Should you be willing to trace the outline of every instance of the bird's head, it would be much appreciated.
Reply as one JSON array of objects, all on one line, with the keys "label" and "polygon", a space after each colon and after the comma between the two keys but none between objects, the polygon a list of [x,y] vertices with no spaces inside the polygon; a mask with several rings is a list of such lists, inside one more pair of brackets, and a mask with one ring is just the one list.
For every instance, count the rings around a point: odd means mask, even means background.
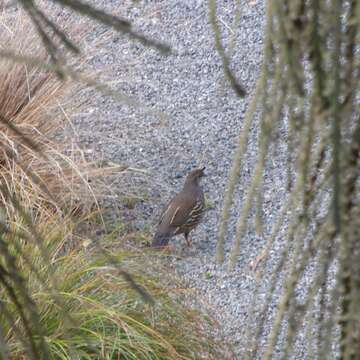
[{"label": "bird's head", "polygon": [[205,176],[204,169],[205,171],[205,167],[197,169],[196,169],[190,172],[187,176],[185,184],[190,184],[188,183],[195,184],[199,184],[200,179],[204,176]]}]

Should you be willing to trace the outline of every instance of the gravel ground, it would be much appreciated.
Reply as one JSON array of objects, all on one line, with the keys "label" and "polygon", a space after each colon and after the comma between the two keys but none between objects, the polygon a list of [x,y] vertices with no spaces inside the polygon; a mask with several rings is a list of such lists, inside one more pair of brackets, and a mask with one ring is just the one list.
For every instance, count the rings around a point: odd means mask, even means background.
[{"label": "gravel ground", "polygon": [[[82,142],[113,161],[146,170],[144,184],[148,201],[137,205],[136,226],[154,223],[159,211],[173,193],[180,188],[188,171],[196,166],[205,165],[207,174],[203,187],[214,208],[208,212],[205,220],[193,234],[193,249],[183,249],[184,240],[179,237],[174,240],[178,257],[170,261],[169,265],[181,274],[206,306],[213,310],[223,327],[228,340],[233,342],[239,360],[246,346],[246,327],[261,319],[248,313],[252,303],[259,307],[263,302],[282,247],[281,239],[277,239],[272,249],[270,257],[259,280],[249,266],[249,262],[258,255],[265,244],[264,236],[257,236],[251,228],[242,242],[241,252],[234,272],[229,273],[226,266],[216,266],[214,260],[217,230],[224,189],[244,117],[250,98],[238,99],[225,81],[220,61],[214,47],[213,33],[208,22],[207,5],[203,0],[124,1],[119,8],[117,1],[105,0],[96,3],[117,15],[131,19],[138,30],[148,36],[169,43],[175,51],[171,56],[163,57],[155,50],[146,48],[119,35],[112,35],[93,59],[93,64],[115,88],[138,100],[140,106],[136,108],[96,94],[87,113],[76,120]],[[249,94],[253,91],[261,63],[264,20],[264,4],[262,0],[241,1],[241,24],[232,30],[235,8],[234,1],[218,1],[219,17],[226,45],[234,34],[237,38],[232,58],[232,67]],[[269,231],[285,195],[285,145],[280,142],[272,155],[265,178],[264,209],[265,231]],[[256,126],[252,129],[235,202],[236,208],[239,208],[257,156]],[[290,359],[305,359],[307,347],[302,333],[291,355]],[[226,240],[227,254],[234,237],[236,220],[239,214],[233,211]],[[270,307],[272,316],[280,290],[281,277]],[[261,346],[265,344],[270,325],[266,320]],[[141,182],[143,175],[133,179],[134,190]],[[131,191],[131,186],[114,190],[126,193]],[[94,40],[103,32],[100,26],[94,36]],[[258,295],[254,298],[256,283],[260,283]],[[308,282],[310,278],[305,276],[303,282]],[[122,185],[114,181],[114,187]],[[280,352],[273,357],[280,358]]]}]

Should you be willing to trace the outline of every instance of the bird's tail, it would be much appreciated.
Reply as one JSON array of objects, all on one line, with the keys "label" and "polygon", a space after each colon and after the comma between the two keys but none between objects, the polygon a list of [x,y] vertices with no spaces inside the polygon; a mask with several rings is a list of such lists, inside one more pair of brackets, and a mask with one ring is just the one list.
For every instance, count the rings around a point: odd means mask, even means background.
[{"label": "bird's tail", "polygon": [[170,235],[157,232],[154,236],[153,239],[151,246],[159,248],[164,247],[168,245],[170,239]]}]

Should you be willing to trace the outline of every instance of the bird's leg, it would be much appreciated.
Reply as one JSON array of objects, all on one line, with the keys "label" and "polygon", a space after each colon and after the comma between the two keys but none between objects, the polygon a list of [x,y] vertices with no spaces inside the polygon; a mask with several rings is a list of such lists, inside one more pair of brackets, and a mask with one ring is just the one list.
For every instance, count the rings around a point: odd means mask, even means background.
[{"label": "bird's leg", "polygon": [[192,243],[191,238],[189,236],[189,232],[185,232],[184,235],[186,242],[188,247],[191,247]]}]

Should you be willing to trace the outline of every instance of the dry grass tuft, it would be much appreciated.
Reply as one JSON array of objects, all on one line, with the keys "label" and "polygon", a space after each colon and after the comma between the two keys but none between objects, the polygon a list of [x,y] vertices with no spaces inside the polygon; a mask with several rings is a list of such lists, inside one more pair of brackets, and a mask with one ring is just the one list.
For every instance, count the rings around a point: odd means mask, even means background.
[{"label": "dry grass tuft", "polygon": [[[88,162],[79,147],[77,147],[72,138],[60,135],[63,128],[70,121],[67,111],[69,97],[79,91],[79,85],[69,81],[61,82],[53,73],[27,65],[16,63],[10,60],[2,59],[0,65],[0,140],[1,147],[0,160],[1,169],[0,173],[2,188],[0,192],[0,197],[8,212],[13,210],[6,194],[16,194],[22,205],[27,209],[48,209],[50,214],[56,209],[72,208],[82,202],[82,206],[95,201],[93,191],[89,185],[89,179],[104,175],[105,169],[95,168],[93,163]],[[2,48],[7,49],[15,45],[19,53],[25,53],[29,55],[41,54],[45,62],[47,57],[39,44],[36,33],[32,31],[29,21],[20,13],[16,19],[3,19],[3,27],[0,31],[2,39]],[[72,111],[78,104],[71,101]],[[6,25],[7,20],[10,24]]]}]

